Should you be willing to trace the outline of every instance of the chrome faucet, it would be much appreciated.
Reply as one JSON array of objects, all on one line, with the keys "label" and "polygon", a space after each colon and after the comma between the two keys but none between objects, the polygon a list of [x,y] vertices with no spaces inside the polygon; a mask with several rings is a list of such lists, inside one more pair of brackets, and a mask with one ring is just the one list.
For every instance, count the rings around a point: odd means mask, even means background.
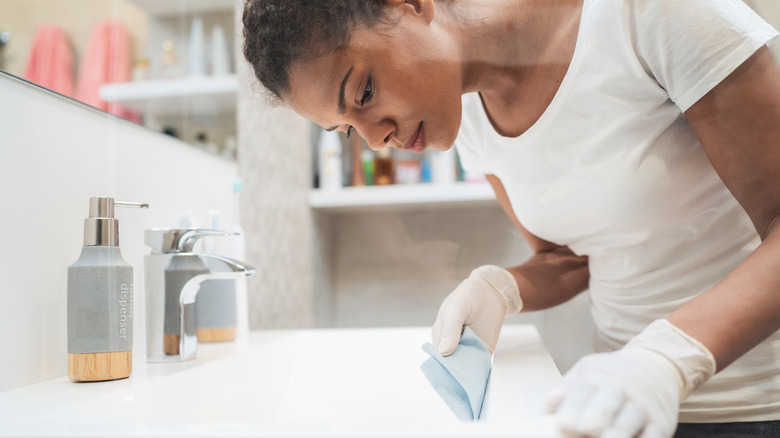
[{"label": "chrome faucet", "polygon": [[152,249],[150,254],[145,256],[145,279],[147,360],[151,362],[172,361],[184,361],[196,358],[197,346],[197,336],[195,320],[195,300],[201,284],[208,280],[237,279],[254,275],[255,269],[242,262],[225,257],[209,254],[200,254],[193,252],[193,248],[198,239],[208,236],[230,236],[236,233],[205,229],[147,229],[145,233],[145,243]]}]

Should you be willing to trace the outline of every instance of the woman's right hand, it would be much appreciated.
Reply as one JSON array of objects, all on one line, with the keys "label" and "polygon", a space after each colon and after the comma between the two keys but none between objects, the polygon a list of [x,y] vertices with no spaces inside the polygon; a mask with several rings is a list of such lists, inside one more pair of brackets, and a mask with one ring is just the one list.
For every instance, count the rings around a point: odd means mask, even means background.
[{"label": "woman's right hand", "polygon": [[453,353],[459,342],[464,327],[469,326],[474,332],[488,347],[491,353],[494,352],[505,316],[517,313],[522,309],[522,302],[515,279],[507,270],[493,265],[485,265],[475,269],[471,273],[442,303],[432,330],[432,344],[444,357]]}]

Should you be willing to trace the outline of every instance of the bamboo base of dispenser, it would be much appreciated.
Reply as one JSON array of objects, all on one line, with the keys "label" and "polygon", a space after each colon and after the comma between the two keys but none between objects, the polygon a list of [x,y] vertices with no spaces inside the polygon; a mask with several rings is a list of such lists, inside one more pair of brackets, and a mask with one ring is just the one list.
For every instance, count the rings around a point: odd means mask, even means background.
[{"label": "bamboo base of dispenser", "polygon": [[198,342],[224,342],[236,340],[237,332],[236,327],[226,327],[222,328],[217,328],[205,329],[197,328],[197,336]]},{"label": "bamboo base of dispenser", "polygon": [[180,340],[180,336],[173,334],[164,334],[163,345],[163,350],[165,354],[170,355],[179,355]]},{"label": "bamboo base of dispenser", "polygon": [[69,353],[67,367],[68,377],[75,382],[85,382],[115,380],[129,377],[132,371],[132,351],[123,351],[121,352],[91,353]]}]

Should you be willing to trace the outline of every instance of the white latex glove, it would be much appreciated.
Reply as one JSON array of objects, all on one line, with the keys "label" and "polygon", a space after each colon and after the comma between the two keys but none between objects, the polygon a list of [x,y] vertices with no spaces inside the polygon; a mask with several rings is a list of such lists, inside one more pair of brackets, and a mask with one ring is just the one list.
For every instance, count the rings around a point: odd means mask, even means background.
[{"label": "white latex glove", "polygon": [[556,422],[563,432],[578,436],[613,438],[640,437],[644,438],[671,437],[677,426],[679,405],[691,392],[715,374],[716,366],[714,358],[706,347],[667,321],[663,319],[654,322],[632,340],[621,350],[610,353],[591,354],[578,361],[566,375],[559,386],[549,394],[545,403],[547,410],[555,415]]},{"label": "white latex glove", "polygon": [[517,313],[523,308],[515,278],[507,270],[493,265],[485,265],[475,269],[471,273],[442,303],[432,330],[432,344],[444,357],[452,354],[459,342],[464,326],[469,326],[474,332],[488,347],[492,355],[494,351],[505,316]]}]

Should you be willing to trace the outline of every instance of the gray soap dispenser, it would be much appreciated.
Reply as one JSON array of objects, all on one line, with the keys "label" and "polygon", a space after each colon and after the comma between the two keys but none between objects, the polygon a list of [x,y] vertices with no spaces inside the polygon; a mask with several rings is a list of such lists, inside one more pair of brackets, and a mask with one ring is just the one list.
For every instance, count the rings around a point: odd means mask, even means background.
[{"label": "gray soap dispenser", "polygon": [[123,260],[119,247],[119,225],[114,213],[114,206],[149,208],[147,204],[118,202],[109,197],[92,197],[89,201],[89,216],[84,223],[84,245],[77,261],[68,268],[67,315],[68,343],[67,371],[70,379],[77,382],[115,380],[129,377],[132,371],[133,319],[133,268]]}]

